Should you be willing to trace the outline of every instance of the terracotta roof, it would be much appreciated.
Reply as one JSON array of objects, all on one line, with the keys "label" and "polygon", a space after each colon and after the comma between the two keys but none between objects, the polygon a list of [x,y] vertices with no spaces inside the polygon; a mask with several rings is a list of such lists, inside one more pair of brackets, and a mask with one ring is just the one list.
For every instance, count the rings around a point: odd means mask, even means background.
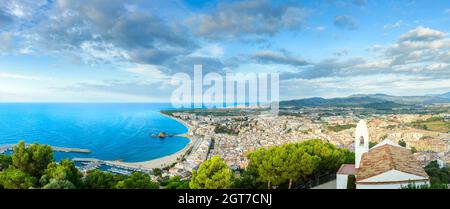
[{"label": "terracotta roof", "polygon": [[356,173],[355,165],[353,164],[342,164],[340,168],[337,173],[338,174],[355,175]]},{"label": "terracotta roof", "polygon": [[417,160],[413,156],[410,150],[402,147],[393,146],[388,144],[386,144],[376,148],[372,148],[369,152],[363,154],[361,161],[360,166],[357,171],[357,177],[356,181],[360,181],[383,173],[394,169],[398,171],[423,177],[428,179],[428,176]]}]

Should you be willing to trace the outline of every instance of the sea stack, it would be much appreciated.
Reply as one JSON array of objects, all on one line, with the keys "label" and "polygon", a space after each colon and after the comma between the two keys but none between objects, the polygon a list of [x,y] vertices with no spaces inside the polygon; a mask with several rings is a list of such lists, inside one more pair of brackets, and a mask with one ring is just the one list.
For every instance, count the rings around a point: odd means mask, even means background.
[{"label": "sea stack", "polygon": [[167,136],[165,132],[160,132],[158,135],[159,138],[165,138]]}]

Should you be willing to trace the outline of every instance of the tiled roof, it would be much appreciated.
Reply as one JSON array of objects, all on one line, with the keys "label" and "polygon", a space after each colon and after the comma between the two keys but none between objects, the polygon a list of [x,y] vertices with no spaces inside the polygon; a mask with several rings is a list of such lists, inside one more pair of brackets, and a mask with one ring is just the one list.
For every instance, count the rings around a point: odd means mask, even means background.
[{"label": "tiled roof", "polygon": [[356,173],[355,165],[353,164],[342,164],[340,168],[337,173],[338,174],[355,175]]},{"label": "tiled roof", "polygon": [[369,152],[363,154],[360,165],[357,171],[357,177],[356,181],[360,181],[383,173],[394,169],[398,171],[423,177],[428,179],[428,176],[417,160],[413,156],[410,150],[402,147],[393,146],[388,144],[386,144],[376,148],[372,148]]}]

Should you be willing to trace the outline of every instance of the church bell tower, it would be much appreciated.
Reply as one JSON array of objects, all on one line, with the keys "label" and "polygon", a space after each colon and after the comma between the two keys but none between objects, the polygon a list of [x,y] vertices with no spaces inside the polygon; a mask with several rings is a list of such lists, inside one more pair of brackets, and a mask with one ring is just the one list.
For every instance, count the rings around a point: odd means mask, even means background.
[{"label": "church bell tower", "polygon": [[355,133],[355,168],[359,168],[362,155],[365,153],[369,151],[369,137],[368,128],[365,121],[361,119],[357,125]]}]

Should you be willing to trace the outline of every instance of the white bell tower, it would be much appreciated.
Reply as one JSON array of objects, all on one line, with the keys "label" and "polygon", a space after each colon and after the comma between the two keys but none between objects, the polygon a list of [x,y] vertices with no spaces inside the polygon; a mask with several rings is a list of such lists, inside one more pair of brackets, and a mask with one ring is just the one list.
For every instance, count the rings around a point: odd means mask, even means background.
[{"label": "white bell tower", "polygon": [[369,137],[368,128],[365,121],[361,119],[357,125],[355,133],[355,168],[359,168],[360,163],[362,155],[367,152],[369,151]]}]

